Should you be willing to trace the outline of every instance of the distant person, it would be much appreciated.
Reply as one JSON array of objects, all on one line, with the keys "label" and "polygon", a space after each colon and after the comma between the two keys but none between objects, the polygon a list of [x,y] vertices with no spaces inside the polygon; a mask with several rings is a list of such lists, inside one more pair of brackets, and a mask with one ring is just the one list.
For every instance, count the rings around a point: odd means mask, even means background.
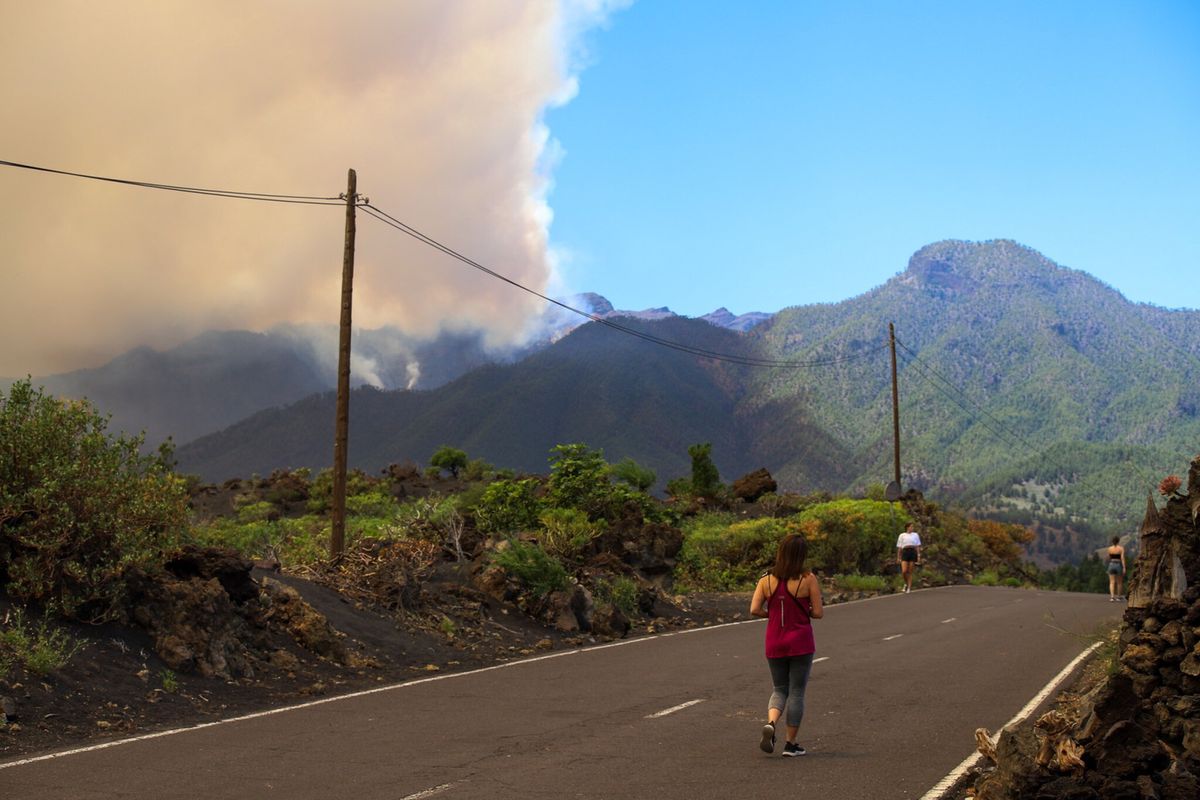
[{"label": "distant person", "polygon": [[910,522],[906,527],[905,531],[899,535],[897,542],[897,561],[901,568],[902,575],[905,583],[904,593],[910,593],[912,584],[914,565],[920,562],[920,554],[921,542],[919,534],[914,531],[914,523]]},{"label": "distant person", "polygon": [[768,719],[762,730],[760,749],[773,754],[776,740],[776,723],[786,711],[786,740],[782,753],[785,757],[803,756],[807,751],[795,741],[804,712],[805,691],[813,661],[815,646],[811,620],[824,617],[819,580],[805,565],[808,544],[802,535],[790,534],[779,545],[774,566],[757,584],[750,608],[752,616],[767,618],[765,651],[773,686],[768,706]]},{"label": "distant person", "polygon": [[1124,576],[1126,572],[1125,551],[1124,547],[1120,545],[1120,536],[1112,536],[1111,544],[1107,549],[1107,571],[1109,579],[1110,603],[1125,600],[1123,590]]}]

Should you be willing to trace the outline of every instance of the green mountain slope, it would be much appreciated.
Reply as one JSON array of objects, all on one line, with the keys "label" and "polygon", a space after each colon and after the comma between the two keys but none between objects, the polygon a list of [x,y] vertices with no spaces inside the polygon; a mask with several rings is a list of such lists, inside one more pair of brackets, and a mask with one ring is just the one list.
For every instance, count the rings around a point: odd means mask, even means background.
[{"label": "green mountain slope", "polygon": [[[439,445],[450,444],[502,466],[542,472],[550,446],[577,440],[602,449],[611,461],[628,456],[658,471],[660,482],[688,472],[687,445],[708,440],[725,479],[765,465],[787,490],[856,489],[890,480],[892,472],[891,383],[886,341],[888,321],[895,322],[899,347],[903,483],[943,503],[957,503],[1021,521],[1037,520],[1061,532],[1054,556],[1084,549],[1106,531],[1126,532],[1140,517],[1146,494],[1170,467],[1200,448],[1200,312],[1135,304],[1085,273],[1060,267],[1028,247],[1003,240],[979,243],[944,241],[919,250],[904,271],[873,291],[839,303],[789,307],[744,335],[683,318],[628,323],[655,335],[706,349],[809,364],[790,368],[746,367],[699,359],[590,324],[515,365],[484,367],[432,392],[356,391],[352,404],[351,462],[372,471],[402,459],[424,463]],[[266,412],[179,450],[182,468],[216,479],[291,466],[325,467],[331,460],[333,397],[321,394],[285,409]]]}]

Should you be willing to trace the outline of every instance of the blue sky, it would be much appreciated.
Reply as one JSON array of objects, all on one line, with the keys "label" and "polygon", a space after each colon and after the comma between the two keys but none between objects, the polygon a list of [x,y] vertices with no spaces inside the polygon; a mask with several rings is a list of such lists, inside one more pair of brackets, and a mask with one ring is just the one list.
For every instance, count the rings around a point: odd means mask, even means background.
[{"label": "blue sky", "polygon": [[736,313],[848,298],[878,285],[903,269],[914,250],[936,240],[1014,238],[1067,267],[1086,270],[1135,301],[1200,309],[1200,103],[1200,3],[1172,2],[872,2],[762,2],[742,4],[641,0],[590,34],[577,97],[547,114],[546,123],[565,154],[553,171],[551,242],[564,254],[563,272],[571,289],[599,291],[623,309],[664,305],[697,316],[724,304]]}]

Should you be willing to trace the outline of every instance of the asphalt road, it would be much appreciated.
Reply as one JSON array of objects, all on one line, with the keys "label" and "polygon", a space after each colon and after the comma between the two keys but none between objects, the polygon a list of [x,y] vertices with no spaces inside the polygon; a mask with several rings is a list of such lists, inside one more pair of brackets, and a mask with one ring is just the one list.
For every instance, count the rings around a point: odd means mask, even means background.
[{"label": "asphalt road", "polygon": [[770,685],[762,650],[763,622],[754,621],[567,651],[476,672],[443,676],[293,709],[41,760],[0,762],[0,798],[50,800],[62,798],[352,798],[394,800],[425,798],[756,798],[794,792],[825,798],[919,798],[973,751],[975,728],[1002,726],[1090,643],[1085,637],[1123,610],[1103,596],[960,585],[829,607],[816,629],[817,652],[800,739],[810,754],[800,759],[765,755],[757,746]]}]

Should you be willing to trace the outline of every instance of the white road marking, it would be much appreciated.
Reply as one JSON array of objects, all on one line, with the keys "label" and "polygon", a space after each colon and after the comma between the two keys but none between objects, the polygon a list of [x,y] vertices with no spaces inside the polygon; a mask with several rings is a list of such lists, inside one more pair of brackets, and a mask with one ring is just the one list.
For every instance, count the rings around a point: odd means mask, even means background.
[{"label": "white road marking", "polygon": [[458,782],[439,785],[405,796],[400,800],[418,800],[422,798],[430,797],[441,793],[456,785]]},{"label": "white road marking", "polygon": [[952,617],[942,621],[942,625],[943,624],[949,623],[955,621],[958,618]]},{"label": "white road marking", "polygon": [[888,641],[896,639],[901,637],[904,634],[896,634],[891,636],[885,637],[884,636],[883,641]]},{"label": "white road marking", "polygon": [[647,719],[662,717],[676,712],[686,708],[700,703],[704,701],[703,699],[694,699],[652,714],[646,715]]},{"label": "white road marking", "polygon": [[[221,720],[167,730],[1,763],[0,770],[129,744],[273,715],[384,692],[406,688],[430,682],[459,678],[540,661],[615,647],[642,643],[672,636],[688,634],[740,625],[763,622],[763,619],[751,619],[698,628],[675,631],[585,648],[574,649],[506,662],[477,669],[445,674],[403,682],[267,710]],[[900,595],[878,595],[872,597],[831,605],[830,608],[897,597]],[[934,587],[931,591],[956,589],[956,586]]]},{"label": "white road marking", "polygon": [[[994,746],[1003,731],[1020,723],[1036,709],[1078,665],[1100,647],[1101,643],[1097,642],[1081,653],[1053,678],[1011,719],[990,738]],[[919,800],[941,800],[943,794],[958,782],[974,764],[983,757],[977,752],[973,752],[937,784],[922,796]]]},{"label": "white road marking", "polygon": [[827,660],[831,657],[827,657],[823,657],[815,658],[813,661],[814,664],[817,663]]}]

